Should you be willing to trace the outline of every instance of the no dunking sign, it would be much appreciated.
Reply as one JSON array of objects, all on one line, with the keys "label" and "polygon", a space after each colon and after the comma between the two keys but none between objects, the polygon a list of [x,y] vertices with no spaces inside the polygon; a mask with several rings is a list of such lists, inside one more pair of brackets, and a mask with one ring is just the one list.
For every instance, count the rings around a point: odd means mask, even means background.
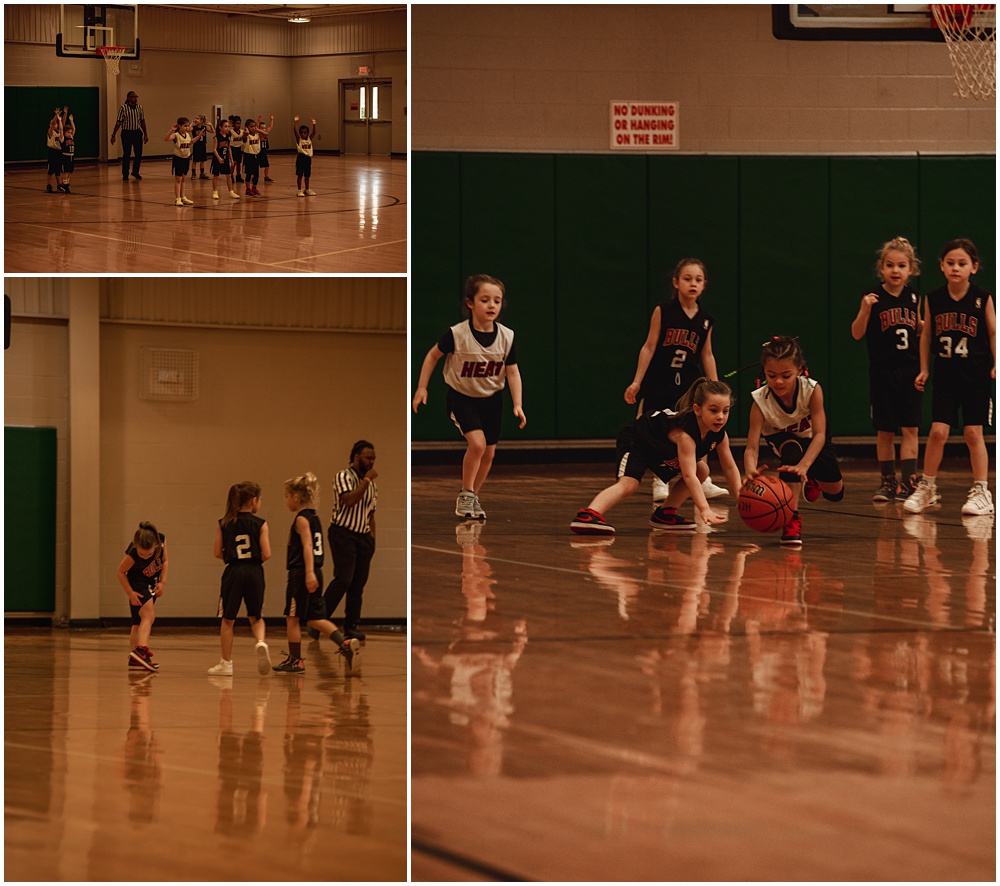
[{"label": "no dunking sign", "polygon": [[660,101],[612,100],[610,104],[610,147],[614,150],[644,150],[648,151],[677,150],[679,146],[679,104],[675,101]]}]

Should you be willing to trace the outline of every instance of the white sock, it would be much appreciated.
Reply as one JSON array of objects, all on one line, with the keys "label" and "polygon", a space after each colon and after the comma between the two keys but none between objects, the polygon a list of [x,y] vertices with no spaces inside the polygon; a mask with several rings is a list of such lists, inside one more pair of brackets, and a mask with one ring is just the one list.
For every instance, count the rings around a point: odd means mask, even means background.
[{"label": "white sock", "polygon": [[936,489],[936,476],[931,476],[924,473],[923,478],[932,489]]}]

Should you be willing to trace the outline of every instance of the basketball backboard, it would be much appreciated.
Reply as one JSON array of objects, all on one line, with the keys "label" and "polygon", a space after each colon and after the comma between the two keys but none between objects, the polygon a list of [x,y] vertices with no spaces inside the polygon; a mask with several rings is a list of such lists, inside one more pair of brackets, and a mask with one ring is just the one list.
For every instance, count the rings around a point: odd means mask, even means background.
[{"label": "basketball backboard", "polygon": [[944,42],[941,33],[934,25],[929,4],[861,4],[840,3],[836,4],[802,4],[772,5],[772,30],[775,38],[797,40],[918,41]]},{"label": "basketball backboard", "polygon": [[121,46],[125,48],[123,57],[129,59],[139,59],[138,18],[138,7],[135,3],[114,5],[60,5],[59,31],[56,36],[56,54],[61,57],[100,58],[97,48],[107,46]]}]

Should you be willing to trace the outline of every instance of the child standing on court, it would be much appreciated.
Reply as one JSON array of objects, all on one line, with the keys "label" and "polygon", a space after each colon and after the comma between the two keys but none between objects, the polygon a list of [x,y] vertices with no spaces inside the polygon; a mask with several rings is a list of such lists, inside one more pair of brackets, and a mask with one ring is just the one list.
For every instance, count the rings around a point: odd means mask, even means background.
[{"label": "child standing on court", "polygon": [[725,517],[711,510],[702,485],[709,471],[704,457],[714,450],[718,454],[728,482],[734,490],[741,486],[739,471],[731,452],[725,428],[732,405],[732,391],[724,382],[701,377],[697,379],[675,405],[676,411],[657,410],[643,413],[619,433],[616,448],[617,482],[598,494],[587,507],[578,512],[570,527],[577,534],[611,535],[616,531],[605,519],[606,512],[633,494],[638,489],[647,468],[665,483],[679,477],[681,482],[675,482],[663,504],[654,509],[648,524],[654,529],[673,530],[695,530],[696,523],[677,514],[677,508],[690,496],[698,513],[708,525],[725,522]]},{"label": "child standing on court", "polygon": [[194,181],[196,176],[202,180],[206,180],[210,177],[205,173],[205,163],[207,159],[207,136],[214,132],[212,125],[207,123],[207,118],[204,114],[195,116],[192,128],[193,143],[191,177]]},{"label": "child standing on court", "polygon": [[932,422],[925,448],[924,473],[914,492],[904,502],[904,510],[917,514],[941,500],[936,487],[937,474],[951,427],[958,423],[958,414],[961,409],[964,438],[969,451],[974,482],[960,513],[971,516],[994,514],[994,506],[988,483],[989,459],[982,428],[990,422],[996,366],[996,320],[993,296],[970,280],[980,267],[978,251],[971,239],[959,238],[947,242],[939,255],[940,266],[947,283],[926,295],[920,347],[920,371],[915,380],[916,389],[923,391],[929,376],[932,352],[934,359],[934,377],[932,399]]},{"label": "child standing on court", "polygon": [[239,199],[239,195],[234,190],[231,162],[230,135],[230,125],[228,120],[221,120],[215,135],[215,144],[211,168],[213,180],[213,199],[219,199],[218,186],[218,180],[219,176],[225,176],[230,198]]},{"label": "child standing on court", "polygon": [[245,134],[241,119],[238,115],[234,115],[229,118],[230,120],[232,167],[236,182],[241,184],[244,180],[241,174],[240,174],[243,162],[243,149]]},{"label": "child standing on court", "polygon": [[790,485],[793,496],[794,515],[783,530],[781,545],[801,546],[801,519],[798,506],[802,482],[806,483],[804,493],[807,501],[815,501],[821,493],[829,501],[840,501],[844,496],[844,483],[833,445],[828,439],[822,388],[816,381],[804,374],[805,359],[797,339],[777,335],[763,346],[761,361],[765,383],[753,392],[744,462],[746,479],[756,478],[763,472],[758,463],[761,437],[780,460],[778,477]]},{"label": "child standing on court", "polygon": [[227,511],[217,526],[213,554],[226,563],[220,590],[219,613],[221,619],[220,636],[222,659],[207,671],[210,675],[233,676],[232,653],[235,623],[241,603],[245,603],[252,633],[256,641],[255,649],[260,675],[268,675],[271,670],[271,662],[265,638],[265,624],[262,613],[265,585],[263,563],[271,557],[268,526],[257,514],[260,504],[261,486],[250,480],[231,486],[227,499]]},{"label": "child standing on court", "polygon": [[293,121],[293,131],[296,142],[297,153],[296,160],[297,196],[314,196],[316,192],[310,188],[310,181],[313,152],[313,141],[316,136],[317,129],[315,117],[311,119],[312,125],[312,131],[305,125],[297,126],[300,117],[296,115]]},{"label": "child standing on court", "polygon": [[246,185],[245,196],[259,196],[257,185],[259,181],[259,156],[261,148],[261,135],[258,131],[256,120],[247,120],[244,138],[243,157]]},{"label": "child standing on court", "polygon": [[[700,358],[706,378],[718,380],[717,367],[712,348],[713,316],[705,310],[700,300],[707,284],[707,271],[703,262],[696,258],[684,258],[677,264],[671,276],[674,297],[657,305],[653,311],[646,341],[640,350],[633,382],[625,389],[624,398],[628,404],[639,404],[638,414],[665,409],[673,410],[678,400],[689,388],[698,375],[698,363]],[[727,490],[714,484],[709,475],[704,478],[704,495],[708,499],[726,496]],[[662,502],[668,496],[668,486],[654,474],[653,487],[654,502]]]},{"label": "child standing on court", "polygon": [[48,154],[46,193],[55,193],[61,179],[62,165],[62,149],[63,123],[60,110],[58,108],[54,110],[54,115],[49,122],[46,139]]},{"label": "child standing on court", "polygon": [[259,156],[259,166],[264,174],[264,181],[267,183],[273,183],[273,179],[269,177],[269,164],[268,151],[269,145],[268,138],[274,124],[274,116],[273,113],[270,117],[269,127],[264,127],[261,122],[262,118],[259,116],[257,122],[257,128],[261,135],[261,148]]},{"label": "child standing on court", "polygon": [[452,326],[428,352],[424,359],[412,404],[414,413],[427,401],[427,387],[434,368],[441,357],[446,356],[443,373],[447,388],[446,406],[450,417],[468,443],[462,470],[462,488],[456,500],[455,516],[483,520],[486,516],[477,496],[490,472],[501,430],[504,385],[509,381],[514,413],[521,429],[527,424],[522,405],[522,384],[517,362],[513,330],[497,322],[504,305],[505,289],[503,282],[482,273],[467,279],[464,292],[464,309],[469,313],[469,319]]},{"label": "child standing on court", "polygon": [[[191,134],[191,124],[189,118],[181,117],[171,127],[165,136],[163,141],[169,141],[173,143],[172,171],[175,179],[174,189],[175,195],[175,205],[180,206],[193,204],[195,202],[184,195],[184,187],[187,174],[189,170],[193,138]],[[201,139],[204,135],[203,131],[197,138]]]},{"label": "child standing on court", "polygon": [[272,670],[281,673],[303,673],[305,669],[301,654],[302,624],[306,625],[331,638],[345,659],[347,673],[356,672],[359,662],[360,644],[357,639],[346,639],[341,631],[326,618],[326,605],[321,592],[324,555],[322,526],[315,510],[319,497],[319,481],[313,473],[309,472],[305,475],[285,481],[285,503],[295,515],[288,540],[286,564],[288,571],[285,611],[287,636],[289,647],[288,657]]},{"label": "child standing on court", "polygon": [[152,626],[155,620],[154,604],[157,597],[162,596],[166,582],[168,565],[164,537],[151,522],[141,522],[126,550],[125,555],[117,568],[117,576],[129,600],[132,619],[130,634],[130,644],[129,667],[144,668],[149,671],[156,671],[160,665],[153,662],[148,645]]},{"label": "child standing on court", "polygon": [[[907,498],[914,490],[917,477],[918,435],[921,413],[921,395],[913,383],[920,369],[919,348],[920,318],[918,293],[908,285],[908,281],[920,273],[920,265],[912,245],[906,238],[896,237],[881,246],[875,272],[881,285],[863,295],[858,314],[850,326],[854,340],[866,339],[869,362],[870,397],[872,421],[877,435],[877,455],[881,477],[880,485],[873,495],[873,502],[885,502]],[[897,429],[901,429],[900,458],[902,477],[897,479],[895,461],[895,436]]]},{"label": "child standing on court", "polygon": [[68,107],[64,111],[66,117],[63,129],[61,151],[61,180],[58,188],[65,193],[70,193],[70,177],[74,170],[75,148],[75,138],[76,130],[74,116],[68,113]]}]

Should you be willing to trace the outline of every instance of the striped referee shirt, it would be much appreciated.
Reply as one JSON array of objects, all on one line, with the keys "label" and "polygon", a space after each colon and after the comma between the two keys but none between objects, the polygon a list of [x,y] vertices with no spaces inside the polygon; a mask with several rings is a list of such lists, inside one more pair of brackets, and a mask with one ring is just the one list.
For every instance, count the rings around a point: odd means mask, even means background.
[{"label": "striped referee shirt", "polygon": [[131,130],[138,130],[141,128],[140,124],[144,119],[144,113],[141,105],[137,103],[135,107],[130,106],[127,102],[120,108],[117,121],[121,126],[122,131]]},{"label": "striped referee shirt", "polygon": [[371,529],[370,520],[375,511],[377,499],[377,490],[375,481],[370,481],[362,497],[353,507],[345,508],[340,505],[340,495],[354,491],[362,479],[352,466],[336,474],[334,481],[334,490],[337,502],[337,506],[332,515],[333,524],[357,533],[369,533]]}]

